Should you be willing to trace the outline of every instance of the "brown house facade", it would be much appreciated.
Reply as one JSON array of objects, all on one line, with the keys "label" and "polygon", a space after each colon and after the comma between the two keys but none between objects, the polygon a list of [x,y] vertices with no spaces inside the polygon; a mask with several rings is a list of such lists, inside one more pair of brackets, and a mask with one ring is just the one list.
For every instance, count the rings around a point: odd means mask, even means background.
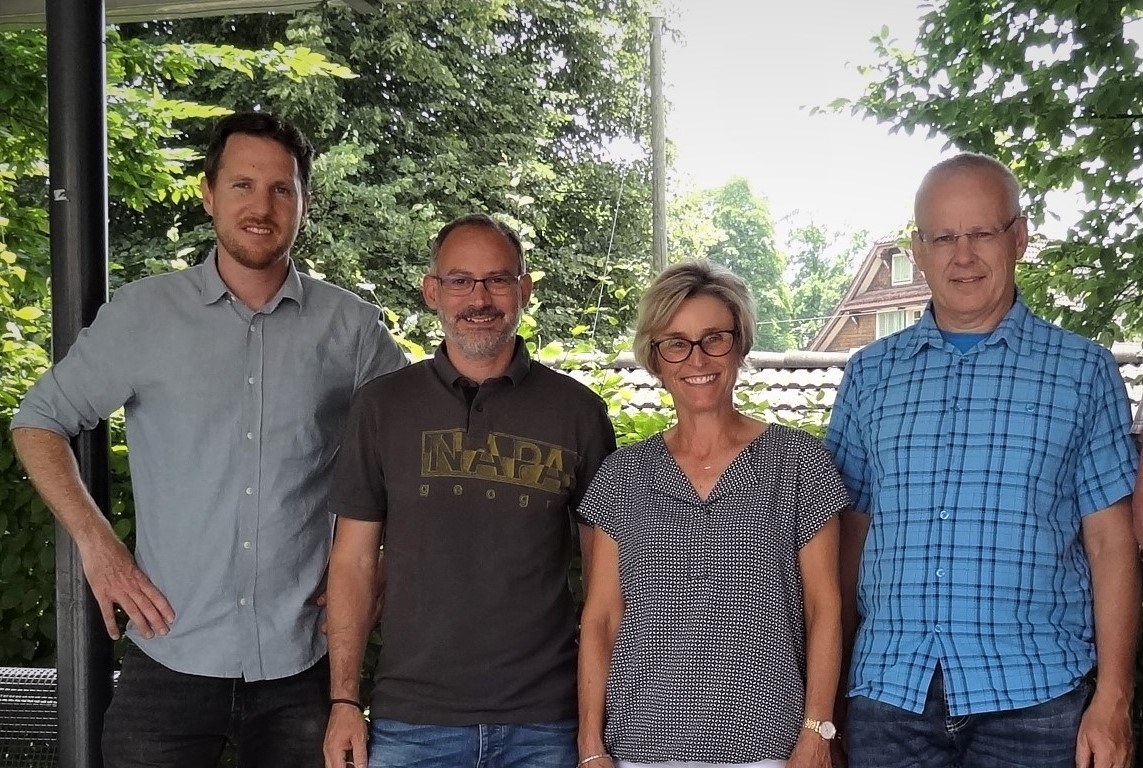
[{"label": "brown house facade", "polygon": [[874,244],[862,262],[848,290],[809,347],[809,351],[832,352],[848,352],[907,327],[919,319],[929,300],[930,293],[922,275],[913,263],[910,252],[893,239],[881,239]]}]

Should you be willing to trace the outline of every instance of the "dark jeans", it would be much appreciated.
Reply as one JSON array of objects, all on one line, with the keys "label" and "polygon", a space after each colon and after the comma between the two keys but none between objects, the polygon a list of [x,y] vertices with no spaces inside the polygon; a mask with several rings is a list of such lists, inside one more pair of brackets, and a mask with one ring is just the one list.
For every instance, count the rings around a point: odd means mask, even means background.
[{"label": "dark jeans", "polygon": [[957,717],[949,716],[940,667],[933,674],[923,713],[917,714],[864,697],[854,697],[849,700],[846,739],[849,768],[1013,768],[1075,768],[1075,751],[1080,720],[1093,691],[1093,683],[1086,677],[1075,690],[1042,704],[1020,709]]},{"label": "dark jeans", "polygon": [[284,679],[250,682],[241,679],[202,677],[173,671],[151,659],[134,645],[128,644],[118,685],[105,717],[103,744],[105,768],[207,768],[216,765],[227,741],[235,745],[240,768],[323,767],[322,744],[329,714],[329,669],[326,657],[310,669]]},{"label": "dark jeans", "polygon": [[377,718],[371,721],[368,768],[572,768],[577,764],[578,755],[576,742],[578,723],[574,720],[527,724],[453,726],[418,725]]}]

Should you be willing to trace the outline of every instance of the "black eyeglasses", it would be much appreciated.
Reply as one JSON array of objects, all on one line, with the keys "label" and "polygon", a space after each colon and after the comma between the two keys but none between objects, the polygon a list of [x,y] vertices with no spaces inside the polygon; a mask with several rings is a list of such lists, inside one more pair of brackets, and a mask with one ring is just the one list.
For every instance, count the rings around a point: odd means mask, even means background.
[{"label": "black eyeglasses", "polygon": [[1009,230],[1017,220],[1025,217],[1017,213],[1007,224],[995,229],[982,229],[960,233],[947,233],[934,236],[925,234],[918,230],[917,235],[921,241],[936,251],[947,252],[954,250],[960,238],[966,238],[972,247],[987,247],[996,243],[1000,236]]},{"label": "black eyeglasses", "polygon": [[680,363],[688,359],[693,352],[695,347],[699,347],[709,357],[721,357],[727,355],[734,347],[736,336],[736,331],[728,330],[722,330],[709,333],[698,340],[691,340],[680,337],[672,337],[650,342],[664,361],[672,363]]},{"label": "black eyeglasses", "polygon": [[438,281],[442,289],[446,292],[453,295],[469,295],[474,291],[476,284],[480,283],[492,295],[505,295],[511,293],[518,285],[523,275],[499,274],[480,279],[469,276],[456,274],[443,276],[433,275],[428,276]]}]

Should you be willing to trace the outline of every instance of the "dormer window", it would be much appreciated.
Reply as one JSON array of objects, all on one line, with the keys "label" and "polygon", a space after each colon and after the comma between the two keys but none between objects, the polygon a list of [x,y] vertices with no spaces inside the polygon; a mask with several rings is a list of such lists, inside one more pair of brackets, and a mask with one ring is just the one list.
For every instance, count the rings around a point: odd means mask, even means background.
[{"label": "dormer window", "polygon": [[895,286],[908,284],[913,282],[913,265],[912,261],[908,255],[902,251],[898,251],[891,256],[891,284]]}]

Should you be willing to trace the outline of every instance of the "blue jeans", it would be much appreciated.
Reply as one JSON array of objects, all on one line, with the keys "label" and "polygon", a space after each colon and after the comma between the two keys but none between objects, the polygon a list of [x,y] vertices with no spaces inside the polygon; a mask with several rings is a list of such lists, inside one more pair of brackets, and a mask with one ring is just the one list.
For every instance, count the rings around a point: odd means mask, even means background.
[{"label": "blue jeans", "polygon": [[578,758],[576,742],[578,725],[574,719],[546,723],[456,726],[417,725],[377,718],[370,723],[369,768],[574,768]]},{"label": "blue jeans", "polygon": [[247,682],[241,679],[204,677],[173,671],[153,660],[132,644],[128,644],[117,688],[105,717],[103,738],[105,768],[207,768],[216,765],[228,740],[236,747],[239,768],[323,767],[322,743],[329,714],[329,667],[325,658],[309,670],[278,680]]},{"label": "blue jeans", "polygon": [[937,667],[929,688],[923,713],[917,714],[861,696],[849,699],[846,733],[846,748],[850,768],[995,768],[1075,768],[1075,751],[1080,720],[1093,691],[1093,682],[1086,677],[1073,691],[1044,703],[1020,709],[957,717],[950,716],[947,708],[941,670]]}]

